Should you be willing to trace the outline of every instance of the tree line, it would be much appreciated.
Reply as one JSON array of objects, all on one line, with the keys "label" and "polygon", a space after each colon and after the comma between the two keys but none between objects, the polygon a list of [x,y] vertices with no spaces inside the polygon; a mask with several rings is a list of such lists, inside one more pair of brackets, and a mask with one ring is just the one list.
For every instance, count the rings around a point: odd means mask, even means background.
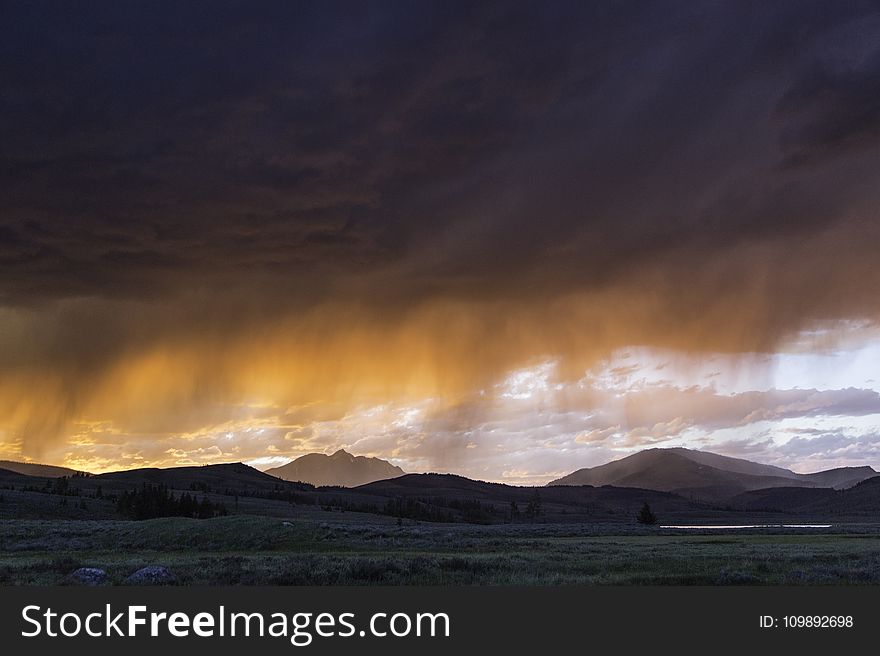
[{"label": "tree line", "polygon": [[140,489],[122,492],[117,501],[117,510],[123,515],[138,520],[162,517],[185,517],[203,519],[229,514],[224,504],[212,502],[204,495],[200,500],[195,496],[185,492],[177,496],[165,486],[145,484]]}]

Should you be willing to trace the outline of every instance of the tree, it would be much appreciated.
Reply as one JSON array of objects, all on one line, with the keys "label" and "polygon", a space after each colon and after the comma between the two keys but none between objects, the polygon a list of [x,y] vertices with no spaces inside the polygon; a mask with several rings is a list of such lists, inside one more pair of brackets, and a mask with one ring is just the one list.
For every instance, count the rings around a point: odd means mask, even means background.
[{"label": "tree", "polygon": [[637,521],[642,524],[649,525],[653,525],[657,523],[657,519],[646,501],[637,516]]},{"label": "tree", "polygon": [[54,483],[52,487],[52,493],[55,494],[64,495],[68,493],[69,487],[69,479],[66,477],[59,477],[61,478],[54,479]]},{"label": "tree", "polygon": [[525,516],[532,520],[536,518],[542,513],[541,504],[541,498],[539,493],[536,489],[533,495],[528,502],[525,511]]}]

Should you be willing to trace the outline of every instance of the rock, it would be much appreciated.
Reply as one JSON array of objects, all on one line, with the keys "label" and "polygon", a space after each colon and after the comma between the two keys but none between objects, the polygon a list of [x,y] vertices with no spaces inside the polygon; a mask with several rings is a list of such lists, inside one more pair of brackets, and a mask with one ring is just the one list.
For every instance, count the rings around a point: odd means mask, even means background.
[{"label": "rock", "polygon": [[106,583],[108,576],[106,571],[99,568],[87,567],[83,567],[75,570],[69,575],[70,579],[75,582],[83,585],[96,586]]},{"label": "rock", "polygon": [[128,585],[166,585],[175,583],[177,579],[171,571],[162,566],[148,566],[138,570],[126,578],[124,583]]}]

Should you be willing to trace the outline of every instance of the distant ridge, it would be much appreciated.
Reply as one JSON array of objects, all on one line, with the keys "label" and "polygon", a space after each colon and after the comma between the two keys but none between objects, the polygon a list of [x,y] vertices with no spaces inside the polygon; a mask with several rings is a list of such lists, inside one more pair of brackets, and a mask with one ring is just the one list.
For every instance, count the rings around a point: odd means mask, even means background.
[{"label": "distant ridge", "polygon": [[810,488],[796,487],[778,488],[750,491],[736,496],[729,500],[729,505],[737,510],[792,513],[818,515],[843,515],[854,510],[862,513],[869,512],[880,512],[880,477],[874,476],[844,490],[837,490],[829,488]]},{"label": "distant ridge", "polygon": [[59,466],[48,465],[32,463],[26,463],[4,460],[0,460],[0,469],[3,469],[24,475],[48,478],[59,478],[76,474],[82,474],[86,472],[79,471]]},{"label": "distant ridge", "polygon": [[401,476],[405,473],[402,469],[384,460],[371,457],[355,456],[341,449],[330,455],[315,453],[304,455],[283,466],[266,470],[265,473],[289,481],[297,481],[319,486],[332,486],[355,487],[373,482]]},{"label": "distant ridge", "polygon": [[224,489],[237,490],[255,490],[272,491],[279,485],[277,479],[240,462],[208,465],[175,467],[169,468],[144,468],[106,473],[91,477],[94,482],[115,487],[138,486],[143,484],[164,485],[174,489],[189,489],[199,486],[219,491]]},{"label": "distant ridge", "polygon": [[711,453],[681,448],[660,449],[655,447],[596,467],[580,469],[547,485],[553,486],[566,485],[579,485],[633,487],[669,492],[706,499],[722,499],[753,490],[782,487],[846,489],[878,474],[870,467],[840,468],[809,474],[799,474],[787,469]]}]

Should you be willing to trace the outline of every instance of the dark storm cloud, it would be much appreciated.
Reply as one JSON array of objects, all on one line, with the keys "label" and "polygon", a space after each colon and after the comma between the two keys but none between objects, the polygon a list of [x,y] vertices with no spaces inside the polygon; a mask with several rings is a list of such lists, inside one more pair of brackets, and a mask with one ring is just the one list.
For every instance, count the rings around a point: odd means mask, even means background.
[{"label": "dark storm cloud", "polygon": [[124,3],[73,13],[56,6],[23,5],[6,22],[5,59],[11,63],[4,80],[2,177],[7,192],[4,215],[4,296],[13,302],[80,294],[138,294],[175,284],[177,272],[300,273],[325,264],[330,275],[380,266],[399,257],[406,235],[428,228],[436,217],[430,191],[509,144],[523,124],[541,110],[567,47],[547,41],[565,23],[564,16],[440,4],[397,16],[390,5],[271,4],[256,11],[248,3],[228,3],[206,10],[172,4],[162,13],[153,6]]},{"label": "dark storm cloud", "polygon": [[786,124],[781,133],[781,141],[786,163],[791,166],[817,164],[852,153],[857,154],[877,149],[880,138],[880,51],[875,47],[880,21],[875,15],[874,19],[852,27],[847,32],[856,45],[823,60],[819,59],[793,83],[780,99],[776,113]]},{"label": "dark storm cloud", "polygon": [[845,210],[877,197],[854,183],[773,172],[775,164],[847,147],[867,148],[877,120],[876,44],[863,34],[861,60],[832,73],[824,48],[837,32],[876,26],[862,6],[779,4],[770,9],[744,5],[522,4],[421,3],[416,10],[389,3],[216,3],[204,6],[125,2],[73,8],[54,3],[7,4],[3,30],[2,181],[4,192],[0,238],[1,297],[12,304],[83,295],[135,296],[168,292],[192,280],[269,275],[276,290],[299,291],[392,267],[396,291],[411,300],[437,291],[491,295],[523,293],[522,284],[553,288],[602,284],[671,251],[700,259],[707,250],[752,235],[796,234],[838,219]]}]

